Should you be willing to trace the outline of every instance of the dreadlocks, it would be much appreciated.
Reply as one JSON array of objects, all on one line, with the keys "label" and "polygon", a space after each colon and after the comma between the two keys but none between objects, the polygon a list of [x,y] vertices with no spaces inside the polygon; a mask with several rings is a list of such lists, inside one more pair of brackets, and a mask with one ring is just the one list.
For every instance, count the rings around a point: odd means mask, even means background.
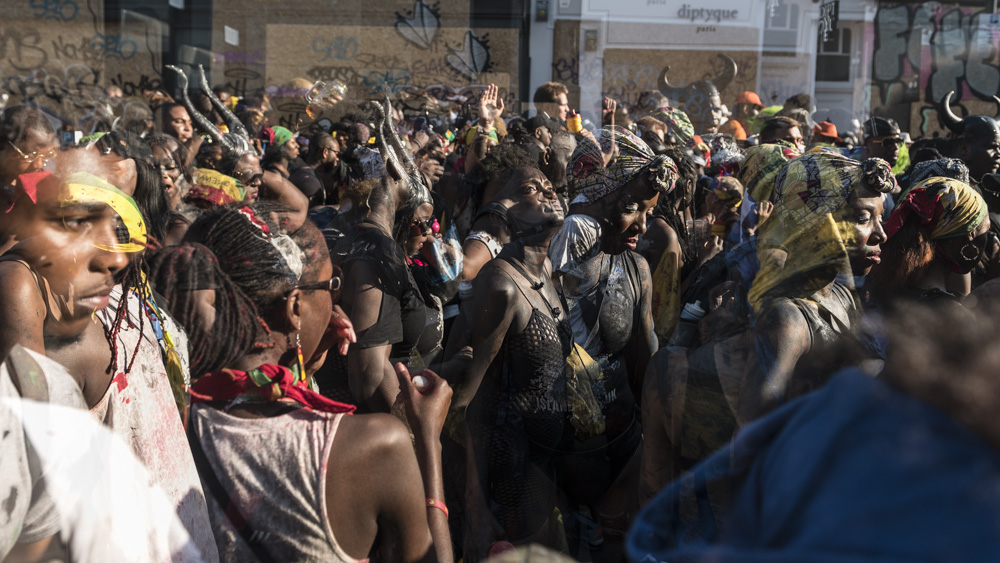
[{"label": "dreadlocks", "polygon": [[[131,262],[120,274],[118,281],[122,287],[122,296],[118,305],[115,309],[113,318],[110,324],[104,324],[104,332],[110,348],[111,354],[110,362],[106,369],[106,373],[113,373],[117,365],[119,346],[118,336],[125,320],[128,315],[128,297],[130,292],[135,292],[143,304],[152,297],[151,292],[145,280],[145,263],[143,257],[140,253]],[[142,338],[138,338],[130,361],[126,355],[124,373],[130,373],[137,357]],[[141,335],[144,326],[145,314],[141,312],[138,316],[138,330]]]}]

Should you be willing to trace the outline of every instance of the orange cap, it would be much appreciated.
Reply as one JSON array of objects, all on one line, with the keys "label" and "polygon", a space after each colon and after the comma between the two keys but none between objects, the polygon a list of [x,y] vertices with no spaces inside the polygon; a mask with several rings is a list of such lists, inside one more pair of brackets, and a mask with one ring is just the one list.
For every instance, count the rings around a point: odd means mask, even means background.
[{"label": "orange cap", "polygon": [[736,104],[743,104],[745,103],[754,104],[758,106],[763,107],[760,97],[755,93],[751,91],[745,91],[740,94],[736,100]]}]

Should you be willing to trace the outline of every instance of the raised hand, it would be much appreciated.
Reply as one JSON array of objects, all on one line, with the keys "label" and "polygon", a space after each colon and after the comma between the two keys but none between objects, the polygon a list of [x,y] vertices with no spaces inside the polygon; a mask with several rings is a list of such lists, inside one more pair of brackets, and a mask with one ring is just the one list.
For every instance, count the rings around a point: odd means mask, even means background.
[{"label": "raised hand", "polygon": [[492,127],[493,123],[502,116],[504,105],[503,99],[498,96],[499,88],[494,84],[489,84],[480,98],[479,105],[480,125],[486,127]]}]

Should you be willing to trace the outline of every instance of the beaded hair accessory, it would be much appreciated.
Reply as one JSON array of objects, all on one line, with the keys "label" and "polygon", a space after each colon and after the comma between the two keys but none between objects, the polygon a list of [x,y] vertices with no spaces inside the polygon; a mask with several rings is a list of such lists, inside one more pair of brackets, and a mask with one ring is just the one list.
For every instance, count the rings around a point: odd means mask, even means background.
[{"label": "beaded hair accessory", "polygon": [[243,205],[238,211],[250,221],[261,232],[261,237],[275,248],[282,257],[284,264],[294,276],[297,283],[301,277],[304,267],[305,255],[291,237],[286,234],[275,236],[270,235],[270,227],[258,218],[252,208]]}]

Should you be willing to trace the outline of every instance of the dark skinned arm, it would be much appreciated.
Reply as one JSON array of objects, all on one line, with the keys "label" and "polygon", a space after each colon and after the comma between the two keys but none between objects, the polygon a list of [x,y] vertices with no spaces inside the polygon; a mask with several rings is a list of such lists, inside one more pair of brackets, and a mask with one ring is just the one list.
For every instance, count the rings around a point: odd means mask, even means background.
[{"label": "dark skinned arm", "polygon": [[0,262],[0,285],[5,289],[0,294],[0,307],[5,313],[0,324],[0,357],[5,358],[14,344],[20,344],[26,348],[41,354],[45,354],[44,337],[44,323],[46,316],[46,309],[33,276],[24,264],[11,261],[9,262]]},{"label": "dark skinned arm", "polygon": [[495,412],[483,397],[476,397],[492,362],[501,349],[505,337],[515,317],[515,305],[519,291],[510,277],[500,270],[500,262],[495,261],[486,265],[477,280],[472,312],[477,321],[473,326],[471,337],[473,355],[466,378],[456,395],[455,408],[465,414],[466,428],[467,460],[466,508],[467,522],[463,546],[466,560],[471,562],[484,559],[491,544],[502,536],[502,529],[493,517],[487,501],[488,467],[488,453],[490,418]]},{"label": "dark skinned arm", "polygon": [[425,490],[420,466],[405,425],[390,415],[379,413],[344,417],[335,438],[329,461],[326,485],[326,498],[331,529],[343,549],[354,558],[365,558],[375,541],[382,553],[390,553],[405,561],[436,561],[435,539],[431,533],[425,501]]},{"label": "dark skinned arm", "polygon": [[775,407],[782,399],[797,362],[810,349],[811,335],[805,319],[793,302],[783,299],[777,299],[766,304],[756,323],[756,343],[758,362],[749,369],[738,409],[739,423],[744,424],[761,416]]},{"label": "dark skinned arm", "polygon": [[456,388],[452,407],[460,411],[467,407],[476,393],[488,368],[499,351],[514,317],[514,306],[519,291],[510,277],[500,270],[499,262],[491,262],[485,266],[475,282],[475,296],[471,309],[471,318],[477,319],[472,327],[470,340],[473,350],[473,356],[469,364],[464,384]]},{"label": "dark skinned arm", "polygon": [[288,227],[289,232],[302,226],[306,219],[309,206],[309,200],[296,186],[279,174],[271,171],[264,171],[263,175],[260,195],[261,199],[274,201],[291,210],[287,213]]},{"label": "dark skinned arm", "polygon": [[[351,345],[348,352],[348,380],[350,389],[356,403],[375,412],[389,412],[399,391],[394,371],[389,362],[391,345],[387,344],[378,346],[362,347]],[[356,333],[362,333],[375,325],[379,317],[383,295],[375,266],[363,260],[357,260],[348,271],[342,299],[342,307],[350,319]]]},{"label": "dark skinned arm", "polygon": [[658,348],[658,342],[653,323],[651,302],[651,275],[648,264],[641,257],[637,257],[637,262],[640,286],[640,293],[638,301],[638,317],[639,325],[634,328],[627,358],[628,364],[628,373],[633,374],[634,380],[630,382],[637,404],[642,402],[641,392],[643,388],[643,381],[650,359]]}]

